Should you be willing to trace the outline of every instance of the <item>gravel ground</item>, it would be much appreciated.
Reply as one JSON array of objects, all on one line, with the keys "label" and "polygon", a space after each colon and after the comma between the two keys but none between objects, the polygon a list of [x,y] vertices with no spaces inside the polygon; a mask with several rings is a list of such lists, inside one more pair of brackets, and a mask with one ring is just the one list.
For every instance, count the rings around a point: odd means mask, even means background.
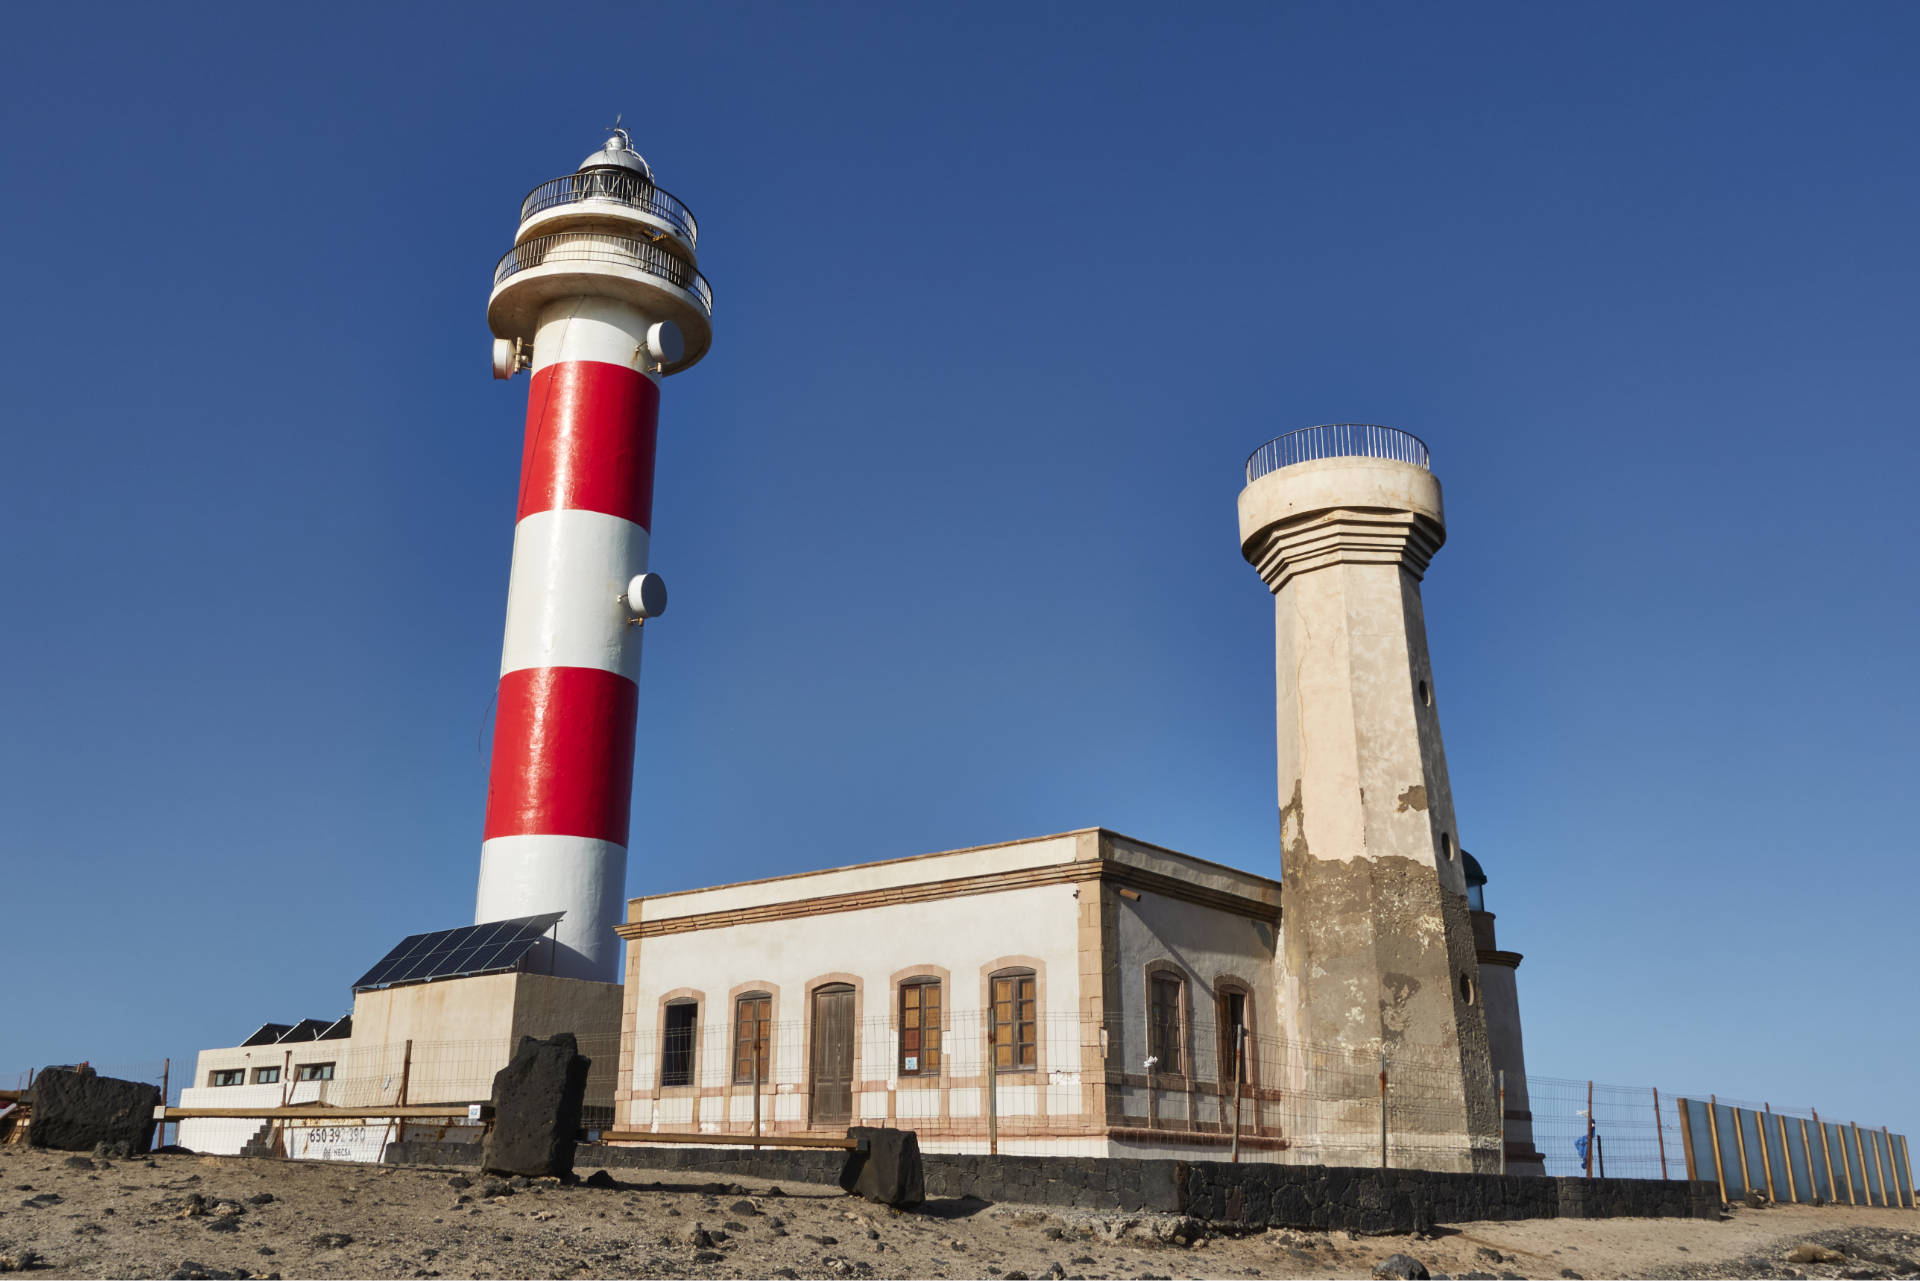
[{"label": "gravel ground", "polygon": [[[707,1183],[681,1172],[651,1183],[643,1171],[626,1170],[614,1188],[520,1180],[514,1187],[464,1171],[170,1155],[111,1162],[5,1146],[0,1160],[0,1271],[20,1268],[41,1277],[994,1277],[1365,1277],[1385,1257],[1404,1252],[1440,1277],[1920,1277],[1920,1215],[1910,1211],[1788,1207],[1738,1211],[1720,1223],[1680,1220],[1478,1222],[1423,1238],[1275,1231],[1240,1237],[1210,1234],[1171,1216],[1092,1214],[948,1199],[902,1215],[817,1185]],[[1831,1263],[1790,1263],[1789,1250],[1811,1242],[1841,1251]]]}]

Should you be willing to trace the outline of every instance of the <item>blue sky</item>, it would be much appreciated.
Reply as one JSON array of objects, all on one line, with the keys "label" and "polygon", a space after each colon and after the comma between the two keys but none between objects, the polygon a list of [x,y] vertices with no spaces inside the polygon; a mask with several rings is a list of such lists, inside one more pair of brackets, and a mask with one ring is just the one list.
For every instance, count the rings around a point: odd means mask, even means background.
[{"label": "blue sky", "polygon": [[484,298],[525,190],[576,165],[620,111],[665,185],[695,208],[717,304],[713,355],[665,388],[653,547],[675,607],[647,638],[630,888],[636,894],[1098,825],[1261,872],[1276,869],[1270,601],[1235,545],[1240,460],[1266,438],[1322,420],[1385,421],[1423,436],[1446,489],[1450,538],[1425,582],[1437,687],[1464,844],[1486,864],[1503,944],[1528,956],[1519,976],[1534,1072],[1734,1094],[1920,1131],[1912,1099],[1916,753],[1914,328],[1920,183],[1910,159],[1920,12],[1907,5],[848,6],[32,7],[11,15],[0,239],[8,248],[5,671],[0,773],[8,994],[0,1074],[73,1058],[126,1063],[232,1042],[263,1020],[344,1013],[351,980],[402,935],[470,919],[526,386],[489,380]]}]

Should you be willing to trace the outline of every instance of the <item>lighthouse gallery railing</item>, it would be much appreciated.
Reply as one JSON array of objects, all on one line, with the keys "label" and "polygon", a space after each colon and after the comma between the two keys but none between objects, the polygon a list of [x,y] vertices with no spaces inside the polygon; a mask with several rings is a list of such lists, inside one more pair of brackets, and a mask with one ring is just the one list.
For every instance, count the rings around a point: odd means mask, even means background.
[{"label": "lighthouse gallery railing", "polygon": [[533,238],[515,247],[501,258],[494,275],[495,286],[517,273],[539,266],[567,263],[604,263],[631,268],[661,279],[695,296],[710,314],[713,302],[711,288],[705,278],[685,259],[652,243],[603,233],[571,232]]},{"label": "lighthouse gallery railing", "polygon": [[1319,425],[1288,433],[1264,444],[1248,458],[1245,469],[1246,481],[1250,483],[1273,471],[1299,463],[1337,457],[1363,457],[1408,462],[1423,468],[1429,468],[1428,448],[1419,438],[1399,429],[1373,424],[1342,423]]},{"label": "lighthouse gallery railing", "polygon": [[548,209],[595,199],[609,200],[655,216],[672,226],[691,247],[697,247],[698,225],[689,207],[676,197],[658,188],[636,173],[621,170],[601,169],[580,172],[551,180],[534,188],[524,200],[521,212],[522,222]]}]

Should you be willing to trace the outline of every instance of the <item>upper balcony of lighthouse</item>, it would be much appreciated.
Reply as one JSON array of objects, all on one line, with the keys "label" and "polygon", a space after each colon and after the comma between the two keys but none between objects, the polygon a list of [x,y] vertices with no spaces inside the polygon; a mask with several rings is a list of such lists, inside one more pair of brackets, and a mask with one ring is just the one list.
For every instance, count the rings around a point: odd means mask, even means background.
[{"label": "upper balcony of lighthouse", "polygon": [[1340,562],[1393,562],[1402,564],[1418,577],[1445,537],[1440,483],[1430,470],[1427,445],[1409,432],[1376,424],[1322,424],[1281,435],[1256,449],[1245,464],[1246,483],[1238,500],[1243,554],[1276,592],[1298,572]]},{"label": "upper balcony of lighthouse", "polygon": [[523,201],[514,246],[497,264],[488,310],[489,323],[496,338],[531,343],[542,312],[555,301],[582,296],[615,297],[632,304],[650,320],[676,326],[680,345],[661,356],[660,373],[672,374],[693,365],[708,351],[711,339],[712,291],[697,265],[698,225],[688,205],[656,184],[652,170],[621,129],[574,172],[537,185]]}]

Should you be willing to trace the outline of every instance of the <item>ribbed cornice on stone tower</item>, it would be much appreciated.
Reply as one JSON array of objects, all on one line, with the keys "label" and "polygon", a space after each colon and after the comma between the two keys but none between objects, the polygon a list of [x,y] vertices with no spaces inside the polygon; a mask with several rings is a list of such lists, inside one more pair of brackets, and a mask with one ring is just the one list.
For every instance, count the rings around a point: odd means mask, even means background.
[{"label": "ribbed cornice on stone tower", "polygon": [[1343,508],[1296,518],[1261,529],[1243,552],[1272,591],[1277,593],[1295,576],[1335,564],[1399,564],[1417,580],[1423,577],[1433,555],[1445,540],[1444,526],[1418,513]]}]

